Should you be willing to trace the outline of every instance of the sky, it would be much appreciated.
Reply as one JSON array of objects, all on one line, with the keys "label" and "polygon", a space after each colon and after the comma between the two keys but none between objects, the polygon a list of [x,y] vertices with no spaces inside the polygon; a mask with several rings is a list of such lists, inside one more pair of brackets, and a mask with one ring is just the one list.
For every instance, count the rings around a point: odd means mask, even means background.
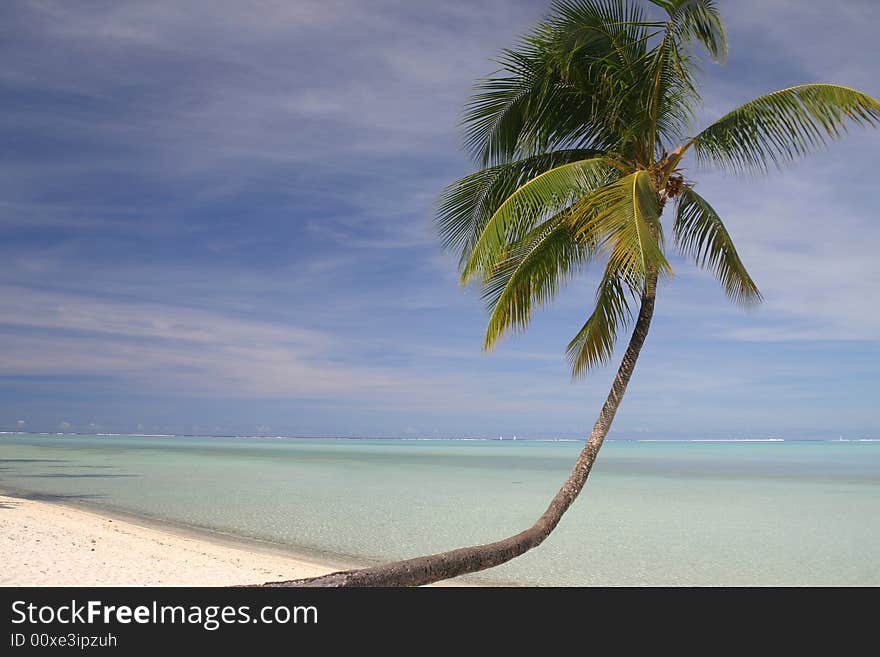
[{"label": "sky", "polygon": [[[547,2],[529,0],[249,0],[78,0],[5,0],[0,12],[0,430],[388,437],[579,437],[588,433],[612,380],[613,366],[572,383],[564,348],[589,313],[596,278],[590,269],[535,315],[530,329],[488,353],[480,351],[486,315],[478,290],[459,287],[455,257],[443,251],[432,221],[442,187],[475,169],[462,148],[460,114],[475,81],[498,68],[492,60],[547,13]],[[610,436],[614,438],[877,437],[880,348],[875,165],[880,151],[880,132],[854,128],[842,142],[767,179],[743,178],[690,167],[687,173],[721,214],[765,300],[749,312],[731,305],[712,277],[676,256],[674,278],[661,284],[651,333]],[[799,0],[721,0],[731,50],[727,65],[703,65],[699,127],[756,96],[801,82],[837,82],[879,97],[880,2],[805,3]]]}]

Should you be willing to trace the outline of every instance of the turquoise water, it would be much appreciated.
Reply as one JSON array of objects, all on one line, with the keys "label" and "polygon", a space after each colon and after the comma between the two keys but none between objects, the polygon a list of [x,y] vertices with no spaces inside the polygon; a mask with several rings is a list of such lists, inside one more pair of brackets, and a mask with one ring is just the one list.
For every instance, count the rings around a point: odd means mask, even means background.
[{"label": "turquoise water", "polygon": [[[498,539],[527,527],[539,516],[575,461],[581,443],[512,441],[430,441],[99,436],[44,436],[8,434],[0,436],[0,488],[43,499],[62,500],[277,543],[299,550],[363,562],[405,557]],[[532,585],[880,585],[880,443],[875,442],[787,443],[606,443],[585,490],[544,545],[509,563],[480,575],[483,581]]]}]

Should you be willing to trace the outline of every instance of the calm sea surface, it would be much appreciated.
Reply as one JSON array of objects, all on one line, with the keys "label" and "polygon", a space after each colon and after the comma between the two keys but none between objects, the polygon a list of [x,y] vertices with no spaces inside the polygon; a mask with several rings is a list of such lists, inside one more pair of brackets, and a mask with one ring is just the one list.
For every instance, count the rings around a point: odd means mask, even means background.
[{"label": "calm sea surface", "polygon": [[[295,550],[363,563],[424,554],[502,538],[531,524],[542,512],[576,459],[581,443],[514,441],[422,441],[262,438],[91,436],[45,436],[0,434],[0,489],[30,496],[137,514],[148,518],[280,544]],[[880,442],[699,443],[607,442],[584,492],[545,544],[510,563],[482,574],[482,581],[534,585],[880,585]]]}]

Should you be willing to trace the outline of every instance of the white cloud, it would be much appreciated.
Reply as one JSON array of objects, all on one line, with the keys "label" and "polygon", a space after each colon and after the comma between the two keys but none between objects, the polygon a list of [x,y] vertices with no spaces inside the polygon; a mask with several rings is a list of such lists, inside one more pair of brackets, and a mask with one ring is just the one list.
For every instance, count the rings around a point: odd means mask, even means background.
[{"label": "white cloud", "polygon": [[266,395],[327,396],[386,386],[394,381],[387,373],[333,363],[333,351],[339,344],[320,332],[285,325],[231,318],[218,313],[152,303],[130,303],[4,286],[0,288],[0,313],[3,325],[20,329],[8,333],[4,350],[0,355],[0,371],[5,375],[51,374],[77,374],[115,376],[172,389],[185,388],[197,395],[219,394],[243,396]]},{"label": "white cloud", "polygon": [[[128,302],[0,285],[0,328],[5,328],[5,348],[0,354],[0,374],[7,376],[60,375],[102,376],[118,379],[128,388],[171,394],[178,391],[193,397],[323,399],[345,404],[367,404],[376,409],[438,410],[480,411],[491,405],[494,413],[521,409],[520,396],[532,400],[532,408],[580,408],[580,391],[556,389],[555,377],[544,381],[534,376],[527,389],[517,389],[502,368],[512,360],[553,362],[564,373],[561,351],[554,360],[549,354],[509,351],[492,358],[480,354],[476,339],[471,350],[436,350],[418,340],[395,343],[377,336],[352,344],[350,339],[292,325],[234,318],[221,313],[156,303]],[[357,349],[380,350],[390,358],[405,357],[402,365],[358,364]],[[421,371],[410,362],[415,356],[427,368]],[[469,361],[474,367],[461,369]]]}]

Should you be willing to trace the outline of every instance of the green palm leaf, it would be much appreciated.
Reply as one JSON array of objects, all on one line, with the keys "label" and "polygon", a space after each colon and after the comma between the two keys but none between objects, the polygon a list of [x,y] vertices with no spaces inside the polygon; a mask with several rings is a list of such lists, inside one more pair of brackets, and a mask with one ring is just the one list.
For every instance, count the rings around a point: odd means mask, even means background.
[{"label": "green palm leaf", "polygon": [[716,61],[723,62],[727,59],[728,49],[726,37],[717,7],[717,3],[712,0],[650,0],[655,4],[664,8],[669,13],[674,32],[685,42],[698,42],[702,44]]},{"label": "green palm leaf", "polygon": [[626,326],[632,315],[628,302],[628,296],[632,296],[622,279],[609,264],[598,290],[594,310],[583,326],[567,347],[567,357],[571,366],[572,378],[578,378],[595,366],[606,363],[610,358],[613,352],[618,332]]},{"label": "green palm leaf", "polygon": [[461,282],[465,283],[478,274],[490,277],[495,264],[505,256],[505,244],[518,242],[541,221],[568,208],[579,199],[606,182],[615,170],[608,159],[599,157],[564,164],[544,172],[520,187],[504,201],[486,223],[462,271]]},{"label": "green palm leaf", "polygon": [[504,51],[500,71],[480,82],[463,118],[468,149],[486,168],[449,186],[441,199],[437,222],[446,247],[459,253],[462,283],[479,278],[490,315],[483,347],[491,348],[504,333],[526,327],[535,308],[550,301],[559,288],[593,258],[606,258],[606,269],[589,318],[567,348],[575,378],[610,357],[619,330],[631,319],[628,302],[635,298],[654,299],[656,278],[672,273],[666,256],[660,215],[667,200],[677,199],[674,236],[677,249],[717,276],[731,300],[747,306],[761,298],[718,214],[682,177],[681,160],[692,147],[698,160],[736,171],[761,171],[790,162],[843,135],[850,125],[880,126],[880,103],[866,94],[834,84],[806,84],[771,93],[734,110],[692,138],[694,113],[700,99],[693,75],[696,65],[693,47],[702,46],[718,62],[727,58],[727,43],[716,0],[649,0],[667,12],[664,22],[650,22],[636,0],[554,0],[549,15],[514,50]]},{"label": "green palm leaf", "polygon": [[694,115],[693,109],[700,97],[695,87],[690,68],[690,61],[688,55],[683,53],[673,31],[671,30],[666,33],[654,52],[649,71],[652,84],[649,96],[640,104],[646,108],[643,119],[647,128],[642,139],[649,145],[643,159],[654,158],[663,150],[663,145],[680,141],[684,135],[689,134]]},{"label": "green palm leaf", "polygon": [[651,174],[644,170],[639,170],[597,189],[589,198],[589,203],[581,204],[574,208],[570,218],[575,237],[596,245],[596,251],[607,253],[611,270],[633,287],[638,287],[650,271],[660,274],[671,274],[671,268],[662,250],[662,235],[659,219],[659,207],[658,196],[651,180]]},{"label": "green palm leaf", "polygon": [[502,68],[495,76],[482,80],[477,86],[478,91],[467,104],[462,122],[465,128],[465,145],[475,159],[483,165],[496,164],[562,148],[581,148],[604,149],[616,145],[614,127],[605,94],[598,93],[598,86],[608,77],[594,73],[603,70],[601,66],[593,67],[594,74],[576,80],[564,78],[564,66],[556,53],[557,46],[546,43],[546,37],[534,36],[525,41],[521,52],[506,51],[500,62]]},{"label": "green palm leaf", "polygon": [[765,171],[770,164],[780,167],[805,155],[826,144],[829,139],[839,138],[846,130],[848,121],[857,125],[880,126],[880,102],[865,94],[850,88],[831,84],[804,84],[775,92],[761,97],[739,107],[705,129],[693,139],[693,146],[700,162],[710,162],[735,171]]},{"label": "green palm leaf", "polygon": [[603,156],[601,152],[582,149],[566,149],[489,167],[465,177],[446,188],[439,199],[436,223],[445,248],[459,253],[460,267],[464,267],[488,221],[506,199],[522,185],[541,174],[562,164]]},{"label": "green palm leaf", "polygon": [[551,300],[560,286],[579,270],[589,257],[590,249],[588,245],[576,241],[568,225],[567,211],[553,217],[541,225],[519,244],[512,247],[507,258],[499,263],[492,275],[486,283],[483,295],[491,312],[484,341],[484,349],[491,349],[499,338],[510,329],[522,329],[528,324],[533,306],[545,304]]},{"label": "green palm leaf", "polygon": [[645,61],[650,57],[648,47],[649,27],[663,27],[663,23],[644,22],[643,11],[636,4],[611,0],[564,0],[553,3],[550,17],[522,40],[520,49],[505,51],[499,63],[502,68],[491,77],[480,81],[466,109],[463,120],[466,146],[476,160],[485,166],[560,148],[586,148],[621,151],[627,142],[632,120],[638,113],[638,98],[645,79]]},{"label": "green palm leaf", "polygon": [[[662,23],[646,21],[644,11],[637,4],[604,0],[556,0],[552,5],[553,18],[546,23],[546,27],[540,34],[566,78],[583,82],[584,78],[579,70],[585,61],[601,65],[606,70],[600,72],[604,75],[616,72],[629,76],[628,80],[631,84],[637,82],[638,68],[636,64],[647,51],[647,40],[653,33],[648,29],[662,27]],[[594,72],[598,71],[598,66],[591,66]]]},{"label": "green palm leaf", "polygon": [[524,150],[522,143],[533,144],[538,141],[539,121],[535,118],[546,112],[551,112],[558,104],[558,93],[549,82],[548,72],[540,54],[530,47],[522,53],[507,51],[500,62],[504,75],[482,80],[477,87],[480,91],[469,100],[462,123],[465,127],[465,145],[475,159],[484,165],[505,162]]},{"label": "green palm leaf", "polygon": [[689,187],[685,187],[679,199],[673,232],[676,242],[681,252],[692,257],[697,265],[713,272],[722,284],[728,296],[733,302],[743,305],[750,305],[761,301],[761,295],[756,285],[747,272],[721,219],[709,203]]}]

